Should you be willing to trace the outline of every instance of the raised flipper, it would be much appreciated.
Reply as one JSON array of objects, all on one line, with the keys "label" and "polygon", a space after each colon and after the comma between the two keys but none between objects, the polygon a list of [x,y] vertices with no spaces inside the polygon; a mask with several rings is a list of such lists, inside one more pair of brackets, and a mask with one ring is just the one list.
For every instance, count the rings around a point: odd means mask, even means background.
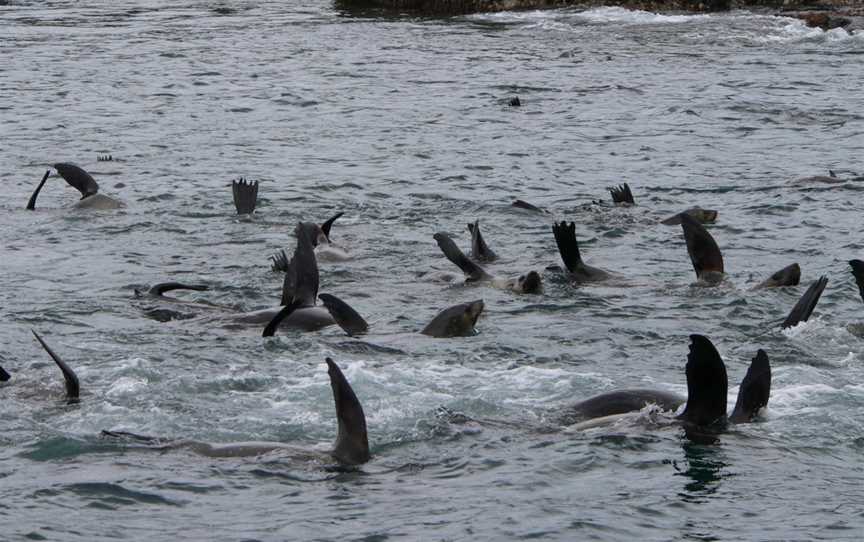
[{"label": "raised flipper", "polygon": [[27,210],[34,210],[37,198],[43,186],[50,175],[51,171],[49,168],[45,173],[42,179],[37,187],[34,191],[30,198],[26,207]]},{"label": "raised flipper", "polygon": [[370,456],[365,415],[361,405],[349,383],[335,362],[329,356],[326,360],[332,388],[338,424],[337,438],[331,455],[343,464],[356,465],[368,462]]},{"label": "raised flipper", "polygon": [[695,334],[690,336],[691,342],[689,349],[686,371],[688,390],[688,396],[685,409],[679,417],[685,421],[701,427],[709,426],[725,420],[726,416],[726,400],[728,388],[728,380],[725,366],[717,350],[707,337]]},{"label": "raised flipper", "polygon": [[98,192],[99,188],[98,184],[92,176],[83,169],[73,164],[67,163],[58,163],[53,165],[60,175],[71,186],[77,190],[82,194],[82,199],[94,195]]},{"label": "raised flipper", "polygon": [[439,247],[447,258],[449,260],[460,268],[467,277],[467,281],[478,281],[489,277],[485,270],[465,255],[456,245],[450,236],[442,232],[437,232],[433,237],[436,241]]},{"label": "raised flipper", "polygon": [[31,330],[37,340],[51,357],[59,368],[63,374],[65,382],[67,398],[70,402],[76,401],[79,397],[80,389],[78,377],[72,369],[57,355],[53,351],[47,344],[38,334],[35,330]]},{"label": "raised flipper", "polygon": [[552,229],[560,255],[565,266],[571,273],[575,273],[582,267],[584,267],[575,233],[575,222],[570,222],[569,226],[565,221],[558,223],[553,223]]},{"label": "raised flipper", "polygon": [[864,261],[854,259],[849,261],[854,278],[858,287],[860,296],[864,301]]},{"label": "raised flipper", "polygon": [[682,213],[680,218],[689,256],[698,278],[710,282],[717,282],[721,279],[724,272],[724,267],[722,255],[716,242],[710,234],[698,221],[688,214]]},{"label": "raised flipper", "polygon": [[0,382],[4,382],[8,381],[11,377],[11,375],[1,367],[0,368]]},{"label": "raised flipper", "polygon": [[784,329],[796,326],[800,322],[808,320],[820,298],[826,286],[828,281],[827,277],[822,276],[810,286],[798,301],[790,313],[781,325],[781,329]]},{"label": "raised flipper", "polygon": [[262,333],[262,337],[269,337],[273,336],[281,323],[281,322],[297,309],[303,305],[302,301],[294,300],[283,307],[271,320],[267,325]]},{"label": "raised flipper", "polygon": [[319,285],[319,273],[314,249],[309,230],[300,223],[296,229],[297,243],[293,256],[288,265],[283,284],[281,305],[289,305],[294,299],[302,302],[302,306],[315,306]]},{"label": "raised flipper", "polygon": [[349,336],[353,336],[364,333],[368,331],[368,324],[355,310],[342,300],[330,294],[319,294],[319,298],[327,309],[335,321]]},{"label": "raised flipper", "polygon": [[798,285],[800,281],[800,276],[801,272],[800,267],[796,262],[776,272],[763,282],[753,288],[753,289],[757,289]]},{"label": "raised flipper", "polygon": [[618,204],[626,204],[635,205],[635,203],[629,184],[625,183],[623,184],[609,189],[613,203]]},{"label": "raised flipper", "polygon": [[335,215],[328,219],[328,220],[321,224],[320,228],[329,242],[330,240],[330,231],[332,226],[334,222],[344,214],[343,212],[340,212]]},{"label": "raised flipper", "polygon": [[242,177],[237,180],[232,180],[232,188],[234,204],[238,215],[251,214],[254,210],[257,204],[257,198],[259,185],[259,181],[247,181]]},{"label": "raised flipper", "polygon": [[497,259],[497,255],[487,246],[480,230],[479,220],[475,220],[475,222],[467,224],[468,229],[472,236],[472,257],[478,260],[490,262]]},{"label": "raised flipper", "polygon": [[733,423],[746,423],[752,421],[761,409],[767,406],[770,395],[771,381],[771,372],[769,359],[764,350],[759,349],[741,383],[735,407],[729,421]]},{"label": "raised flipper", "polygon": [[270,256],[271,264],[271,270],[275,272],[283,272],[287,273],[289,269],[289,261],[286,254],[284,250],[282,250],[278,253]]},{"label": "raised flipper", "polygon": [[170,291],[182,289],[186,290],[203,291],[208,291],[210,286],[195,284],[187,284],[176,282],[166,282],[164,283],[159,283],[152,286],[147,293],[154,296],[161,296],[165,293]]}]

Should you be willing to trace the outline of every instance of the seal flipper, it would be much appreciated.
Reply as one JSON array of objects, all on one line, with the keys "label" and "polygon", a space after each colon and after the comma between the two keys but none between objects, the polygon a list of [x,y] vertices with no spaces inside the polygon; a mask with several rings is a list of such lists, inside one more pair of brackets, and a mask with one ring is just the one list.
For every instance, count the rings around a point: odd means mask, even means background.
[{"label": "seal flipper", "polygon": [[715,274],[724,274],[724,267],[722,255],[716,242],[707,230],[695,219],[687,213],[680,214],[681,223],[689,255],[698,279],[714,282],[718,282],[720,277]]},{"label": "seal flipper", "polygon": [[355,465],[367,462],[370,458],[365,415],[361,405],[349,383],[338,366],[331,358],[327,357],[328,373],[330,378],[338,424],[337,438],[331,454],[335,459],[344,464]]},{"label": "seal flipper", "polygon": [[124,431],[117,431],[101,430],[101,437],[109,437],[121,439],[132,440],[149,444],[159,444],[163,441],[156,437],[146,436]]},{"label": "seal flipper", "polygon": [[368,331],[368,323],[350,306],[340,299],[333,295],[324,293],[318,296],[333,318],[336,322],[349,336],[353,336],[364,333]]},{"label": "seal flipper", "polygon": [[732,414],[729,418],[730,423],[746,423],[753,420],[761,408],[767,406],[770,395],[771,381],[771,372],[769,359],[764,350],[759,349],[752,361],[744,378],[741,383],[737,400]]},{"label": "seal flipper", "polygon": [[330,241],[330,231],[332,226],[334,222],[344,214],[343,212],[340,212],[335,215],[328,219],[328,220],[321,224],[320,228],[326,238],[327,238],[328,242]]},{"label": "seal flipper", "polygon": [[442,232],[438,232],[433,236],[442,252],[449,260],[460,268],[467,277],[467,281],[479,281],[489,276],[484,269],[465,255],[456,245],[450,236]]},{"label": "seal flipper", "polygon": [[575,223],[572,222],[568,225],[565,220],[559,223],[553,223],[552,229],[560,255],[565,266],[572,274],[584,266],[575,233]]},{"label": "seal flipper", "polygon": [[67,398],[71,403],[79,398],[80,390],[79,381],[77,376],[73,370],[57,355],[53,351],[35,330],[30,330],[41,345],[52,358],[63,374],[65,382]]},{"label": "seal flipper", "polygon": [[167,282],[163,283],[159,283],[154,285],[148,290],[148,294],[156,296],[161,296],[165,293],[171,291],[181,289],[199,291],[205,291],[209,290],[209,286],[205,285],[191,284],[187,284],[176,282]]},{"label": "seal flipper", "polygon": [[497,259],[497,255],[487,245],[480,230],[479,224],[479,220],[475,220],[475,222],[467,224],[468,229],[472,236],[472,256],[478,260],[491,262]]},{"label": "seal flipper", "polygon": [[30,198],[26,207],[27,210],[34,210],[37,198],[43,186],[50,175],[51,171],[49,168],[45,173],[42,179],[37,187],[34,191]]},{"label": "seal flipper", "polygon": [[728,388],[728,380],[725,366],[717,350],[707,337],[695,334],[690,336],[691,341],[686,368],[688,395],[686,406],[679,418],[700,427],[709,426],[726,420],[726,399]]},{"label": "seal flipper", "polygon": [[289,262],[286,254],[283,248],[279,253],[270,256],[271,264],[271,270],[275,272],[283,272],[287,273],[289,269]]},{"label": "seal flipper", "polygon": [[295,231],[297,239],[297,245],[291,260],[288,264],[283,284],[281,304],[285,306],[295,300],[301,301],[303,306],[315,306],[319,288],[319,273],[313,243],[310,237],[309,228],[305,227],[303,223],[299,223]]},{"label": "seal flipper", "polygon": [[98,193],[99,188],[98,184],[90,174],[80,167],[70,163],[58,163],[53,165],[60,175],[71,186],[81,193],[83,199]]},{"label": "seal flipper", "polygon": [[1,367],[0,368],[0,382],[5,382],[11,379],[11,375]]},{"label": "seal flipper", "polygon": [[863,301],[864,299],[864,261],[856,259],[853,259],[848,262],[851,267],[852,273],[854,277],[859,290],[859,293]]},{"label": "seal flipper", "polygon": [[613,203],[618,204],[624,203],[625,204],[636,205],[630,188],[627,183],[624,183],[616,187],[609,188],[609,189]]},{"label": "seal flipper", "polygon": [[827,284],[828,280],[826,276],[822,276],[811,285],[798,301],[790,313],[781,325],[781,329],[793,327],[799,323],[808,320],[820,298]]},{"label": "seal flipper", "polygon": [[251,214],[255,210],[257,203],[257,198],[259,185],[259,181],[247,181],[242,177],[237,180],[232,180],[232,188],[234,204],[238,215]]},{"label": "seal flipper", "polygon": [[262,333],[262,337],[269,337],[273,336],[281,323],[281,322],[297,309],[303,305],[302,301],[298,300],[294,300],[284,306],[271,320],[267,325]]}]

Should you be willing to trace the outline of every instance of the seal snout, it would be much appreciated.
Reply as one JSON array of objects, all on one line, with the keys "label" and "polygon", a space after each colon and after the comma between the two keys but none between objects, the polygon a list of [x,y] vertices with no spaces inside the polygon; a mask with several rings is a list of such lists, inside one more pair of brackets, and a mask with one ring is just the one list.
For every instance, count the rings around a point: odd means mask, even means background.
[{"label": "seal snout", "polygon": [[522,284],[522,290],[526,293],[541,293],[542,289],[542,282],[540,274],[535,271],[531,271],[525,275],[520,276],[519,280]]}]

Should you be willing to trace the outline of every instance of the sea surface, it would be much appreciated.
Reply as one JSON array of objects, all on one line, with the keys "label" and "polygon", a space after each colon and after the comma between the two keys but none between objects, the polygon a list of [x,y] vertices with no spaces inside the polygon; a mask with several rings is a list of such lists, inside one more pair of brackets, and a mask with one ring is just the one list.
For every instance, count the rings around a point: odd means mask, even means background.
[{"label": "sea surface", "polygon": [[[0,340],[0,363],[13,377],[0,387],[0,541],[203,540],[861,540],[864,528],[864,307],[846,261],[863,257],[864,157],[864,34],[809,29],[797,20],[740,12],[712,15],[662,15],[618,9],[533,11],[431,19],[344,12],[329,1],[11,1],[0,6]],[[670,415],[650,410],[586,431],[563,431],[559,414],[580,399],[620,387],[650,387],[684,394],[689,334],[710,336],[728,365],[730,411],[749,361],[763,347],[774,369],[770,405],[755,423],[731,427],[714,445],[691,443]],[[235,325],[233,313],[278,305],[282,276],[270,270],[270,255],[295,247],[292,232],[298,220],[321,222],[340,211],[331,239],[352,255],[348,261],[320,261],[321,291],[344,298],[372,324],[369,335],[350,339],[337,326],[309,333],[287,330],[263,340],[260,326]],[[326,452],[337,431],[325,356],[340,364],[366,410],[373,460],[353,470],[276,452],[255,458],[213,459],[185,450],[156,450],[99,435],[103,429],[216,442],[279,441]],[[477,219],[499,260],[488,271],[503,276],[542,271],[545,294],[521,295],[484,285],[467,285],[437,247],[432,234],[448,231],[466,252],[471,242],[465,225]],[[723,251],[728,277],[720,287],[697,287],[680,228],[659,221],[694,204],[720,211],[710,231]],[[51,176],[32,212],[24,206],[42,174],[57,162],[77,162],[128,207],[113,211],[75,211],[78,192]],[[584,261],[617,274],[612,282],[579,286],[562,276],[551,224],[574,220]],[[417,334],[443,307],[476,299],[486,302],[476,337],[436,339]],[[778,327],[807,286],[823,274],[830,282],[810,321],[784,332]],[[81,402],[66,404],[60,373],[30,333],[36,329],[81,378]],[[134,291],[165,280],[207,284],[210,291],[172,293],[175,297],[221,309],[135,297]],[[236,216],[229,183],[239,177],[260,180],[259,206],[252,217]],[[766,276],[794,261],[802,266],[801,285],[751,292]],[[607,187],[627,182],[638,205],[611,207]],[[161,322],[147,316],[165,305],[190,318]],[[795,182],[831,169],[840,183]],[[511,207],[520,198],[548,210],[545,215]]]}]

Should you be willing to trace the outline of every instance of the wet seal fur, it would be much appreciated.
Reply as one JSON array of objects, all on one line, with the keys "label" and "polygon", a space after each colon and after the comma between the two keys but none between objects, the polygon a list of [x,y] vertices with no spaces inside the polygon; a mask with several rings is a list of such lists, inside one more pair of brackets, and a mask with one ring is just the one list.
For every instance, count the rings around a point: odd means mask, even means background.
[{"label": "wet seal fur", "polygon": [[582,259],[575,233],[575,223],[563,221],[559,223],[553,223],[552,229],[561,258],[568,272],[568,277],[573,281],[578,283],[600,281],[610,278],[611,274],[604,270],[585,264]]},{"label": "wet seal fur", "polygon": [[103,431],[101,435],[108,437],[121,438],[146,445],[158,450],[188,449],[198,454],[213,458],[234,457],[252,457],[276,451],[285,450],[300,459],[310,460],[331,458],[343,465],[353,466],[365,463],[371,459],[369,447],[366,420],[360,401],[339,367],[329,356],[326,360],[337,420],[337,436],[332,450],[325,454],[301,448],[297,446],[279,442],[241,442],[225,444],[219,444],[190,440],[162,440],[155,437],[144,436],[122,431]]},{"label": "wet seal fur", "polygon": [[477,335],[475,327],[477,321],[484,308],[484,303],[481,299],[467,303],[457,304],[442,311],[419,333],[438,338],[461,337]]},{"label": "wet seal fur", "polygon": [[661,221],[662,224],[667,225],[677,225],[681,224],[681,217],[686,214],[700,223],[703,224],[715,223],[719,211],[707,209],[703,209],[699,207],[693,207]]},{"label": "wet seal fur", "polygon": [[442,252],[451,262],[459,267],[466,276],[466,283],[488,282],[498,288],[510,290],[517,293],[542,293],[542,280],[540,274],[534,270],[514,278],[508,278],[493,276],[486,271],[478,264],[466,256],[456,245],[452,238],[444,232],[438,232],[433,236]]},{"label": "wet seal fur", "polygon": [[[644,389],[620,390],[602,394],[578,403],[569,408],[567,414],[568,418],[580,420],[594,420],[641,410],[652,403],[665,410],[673,411],[686,403],[684,410],[676,419],[695,428],[722,428],[728,423],[746,423],[755,419],[759,411],[767,406],[770,394],[771,378],[770,364],[765,350],[758,350],[741,384],[736,404],[731,415],[727,416],[727,404],[728,380],[725,364],[714,346],[707,337],[695,334],[691,336],[685,371],[687,380],[688,394],[686,399],[673,393]],[[575,424],[576,429],[589,425]]]},{"label": "wet seal fur", "polygon": [[[81,193],[82,197],[73,207],[79,209],[86,209],[109,210],[122,208],[126,206],[123,202],[100,193],[98,184],[92,176],[82,168],[70,163],[57,163],[52,166],[66,182]],[[27,210],[34,210],[38,195],[49,175],[50,169],[33,193],[27,205]]]},{"label": "wet seal fur", "polygon": [[797,263],[793,263],[774,273],[763,282],[752,288],[753,290],[789,286],[799,285],[801,272],[800,267]]}]

